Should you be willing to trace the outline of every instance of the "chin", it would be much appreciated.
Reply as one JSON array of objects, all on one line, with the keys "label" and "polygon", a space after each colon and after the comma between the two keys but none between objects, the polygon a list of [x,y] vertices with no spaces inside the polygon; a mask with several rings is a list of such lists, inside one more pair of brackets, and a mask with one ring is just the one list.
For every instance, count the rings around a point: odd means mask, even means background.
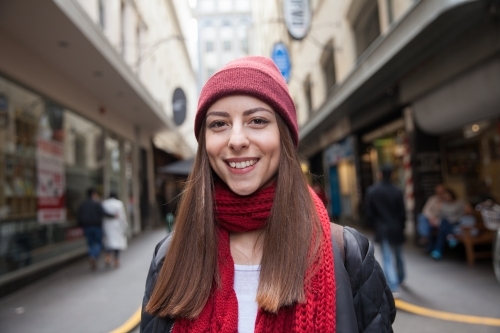
[{"label": "chin", "polygon": [[246,185],[240,184],[228,184],[228,187],[236,194],[242,196],[247,196],[252,194],[257,191],[257,190],[261,188],[257,185],[253,184]]}]

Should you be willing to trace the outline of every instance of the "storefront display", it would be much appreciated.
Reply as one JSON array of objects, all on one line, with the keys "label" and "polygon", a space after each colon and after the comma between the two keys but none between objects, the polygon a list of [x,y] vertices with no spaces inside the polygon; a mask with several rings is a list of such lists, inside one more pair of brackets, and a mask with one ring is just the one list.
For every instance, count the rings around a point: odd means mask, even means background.
[{"label": "storefront display", "polygon": [[331,210],[332,215],[342,220],[354,218],[357,214],[357,208],[359,200],[357,190],[358,183],[356,177],[356,170],[354,160],[354,137],[349,137],[339,142],[331,145],[326,149],[324,154],[326,162],[329,168],[329,186],[331,202]]},{"label": "storefront display", "polygon": [[[128,149],[125,156],[123,141],[96,124],[67,109],[0,76],[0,276],[29,265],[47,260],[76,249],[86,249],[81,230],[78,228],[76,218],[79,205],[84,200],[86,189],[92,187],[97,189],[101,195],[108,195],[110,191],[116,191],[125,202],[133,202],[133,191],[129,191],[129,197],[121,192],[121,184],[126,183],[132,188],[131,159],[132,144],[128,143]],[[128,173],[124,169],[127,164]]]},{"label": "storefront display", "polygon": [[456,191],[459,197],[474,205],[491,196],[500,201],[500,123],[496,118],[488,121],[484,121],[466,125],[461,129],[447,135],[443,136],[442,141],[444,160],[444,169],[445,183]]}]

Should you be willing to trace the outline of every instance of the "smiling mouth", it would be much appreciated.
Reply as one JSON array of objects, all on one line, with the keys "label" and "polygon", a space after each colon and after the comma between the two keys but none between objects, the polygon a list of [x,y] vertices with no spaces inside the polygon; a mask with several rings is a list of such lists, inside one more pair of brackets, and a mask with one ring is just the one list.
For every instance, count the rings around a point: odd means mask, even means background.
[{"label": "smiling mouth", "polygon": [[252,160],[237,162],[227,162],[230,167],[236,169],[243,169],[249,167],[253,165],[258,162],[257,158]]}]

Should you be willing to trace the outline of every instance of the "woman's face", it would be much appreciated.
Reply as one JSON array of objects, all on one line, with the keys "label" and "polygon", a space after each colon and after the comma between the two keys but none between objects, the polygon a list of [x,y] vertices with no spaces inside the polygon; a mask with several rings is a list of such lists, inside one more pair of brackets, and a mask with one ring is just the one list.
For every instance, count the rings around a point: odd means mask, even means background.
[{"label": "woman's face", "polygon": [[242,95],[235,95],[220,99],[208,109],[206,117],[206,148],[211,166],[215,172],[229,187],[235,193],[239,195],[250,195],[259,189],[268,185],[272,182],[278,168],[280,156],[280,138],[275,111],[269,105],[253,97]]}]

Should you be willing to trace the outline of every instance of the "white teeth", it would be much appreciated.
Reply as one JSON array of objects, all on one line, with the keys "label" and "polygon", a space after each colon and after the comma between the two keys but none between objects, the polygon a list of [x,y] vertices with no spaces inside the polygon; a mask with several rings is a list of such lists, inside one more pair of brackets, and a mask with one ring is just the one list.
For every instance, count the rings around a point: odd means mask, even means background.
[{"label": "white teeth", "polygon": [[248,167],[253,165],[258,161],[256,160],[248,160],[250,161],[236,162],[229,162],[230,167],[233,168],[240,169]]}]

